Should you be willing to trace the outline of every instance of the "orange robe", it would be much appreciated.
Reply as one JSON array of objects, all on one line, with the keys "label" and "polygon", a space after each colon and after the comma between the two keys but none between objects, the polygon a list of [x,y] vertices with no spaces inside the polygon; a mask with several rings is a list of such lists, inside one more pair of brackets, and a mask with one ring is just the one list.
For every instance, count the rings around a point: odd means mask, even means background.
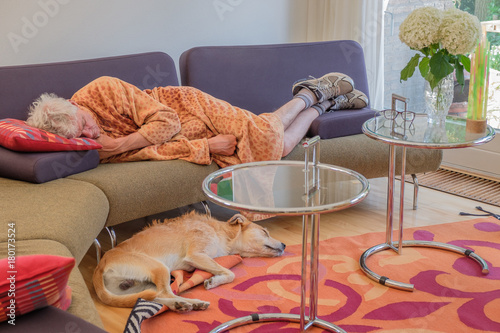
[{"label": "orange robe", "polygon": [[[220,167],[255,161],[280,160],[283,149],[283,126],[279,118],[274,113],[266,113],[257,115],[215,98],[193,87],[181,86],[160,87],[143,91],[128,83],[112,77],[101,77],[91,82],[73,95],[72,100],[91,113],[104,134],[116,138],[138,132],[153,144],[144,148],[130,151],[101,160],[101,163],[147,160],[165,160],[180,159],[199,164],[209,164],[214,160]],[[209,153],[208,139],[219,134],[232,134],[236,136],[237,142],[236,153],[230,156]]]}]

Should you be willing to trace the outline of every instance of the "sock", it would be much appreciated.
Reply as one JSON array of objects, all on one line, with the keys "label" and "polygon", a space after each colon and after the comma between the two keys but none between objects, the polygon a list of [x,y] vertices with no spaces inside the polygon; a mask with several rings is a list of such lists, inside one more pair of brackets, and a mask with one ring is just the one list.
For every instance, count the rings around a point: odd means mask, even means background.
[{"label": "sock", "polygon": [[309,108],[317,102],[317,99],[313,92],[305,88],[303,88],[293,97],[302,99],[305,103],[306,104],[305,109]]},{"label": "sock", "polygon": [[312,106],[311,107],[315,109],[319,114],[320,115],[324,114],[331,106],[332,104],[332,100],[326,100],[321,103],[318,103]]}]

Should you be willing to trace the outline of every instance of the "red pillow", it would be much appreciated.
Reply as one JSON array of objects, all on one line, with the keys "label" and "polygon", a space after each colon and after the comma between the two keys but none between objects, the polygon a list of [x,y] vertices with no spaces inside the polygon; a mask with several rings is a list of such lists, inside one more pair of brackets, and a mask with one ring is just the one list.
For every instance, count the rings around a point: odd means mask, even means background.
[{"label": "red pillow", "polygon": [[93,140],[86,138],[80,138],[68,139],[58,135],[36,128],[27,125],[24,121],[16,119],[4,119],[0,121],[0,145],[11,150],[25,152],[38,152],[61,151],[84,150],[100,149],[102,146]]},{"label": "red pillow", "polygon": [[71,289],[67,284],[69,276],[75,264],[75,258],[47,255],[30,255],[28,256],[13,256],[0,260],[0,321],[13,320],[18,316],[49,305],[65,310],[71,305]]}]

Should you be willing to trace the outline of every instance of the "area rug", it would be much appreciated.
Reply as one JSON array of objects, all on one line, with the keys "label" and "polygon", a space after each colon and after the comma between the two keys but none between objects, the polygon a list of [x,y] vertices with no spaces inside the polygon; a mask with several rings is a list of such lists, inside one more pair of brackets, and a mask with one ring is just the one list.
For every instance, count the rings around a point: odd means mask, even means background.
[{"label": "area rug", "polygon": [[[430,240],[453,244],[472,250],[485,259],[491,269],[488,275],[483,275],[478,264],[471,259],[449,251],[425,248],[403,248],[402,256],[390,251],[384,251],[376,254],[367,260],[368,267],[377,273],[398,281],[414,283],[415,288],[413,292],[398,290],[383,286],[366,277],[359,267],[359,257],[367,248],[385,241],[385,233],[371,233],[353,237],[337,237],[320,242],[319,293],[318,317],[339,326],[348,332],[410,332],[415,333],[456,332],[500,332],[500,221],[491,217],[405,230],[405,239]],[[238,317],[259,313],[299,313],[300,291],[300,258],[301,246],[288,246],[284,255],[279,258],[246,258],[231,269],[236,275],[234,282],[209,290],[200,285],[183,292],[182,296],[210,301],[212,305],[206,310],[180,314],[169,310],[160,304],[139,300],[129,318],[125,332],[133,332],[135,327],[145,333],[168,332],[208,332],[222,323]],[[282,322],[267,322],[238,327],[230,332],[266,332],[289,333],[299,331],[297,324]],[[315,327],[311,332],[324,332]]]}]

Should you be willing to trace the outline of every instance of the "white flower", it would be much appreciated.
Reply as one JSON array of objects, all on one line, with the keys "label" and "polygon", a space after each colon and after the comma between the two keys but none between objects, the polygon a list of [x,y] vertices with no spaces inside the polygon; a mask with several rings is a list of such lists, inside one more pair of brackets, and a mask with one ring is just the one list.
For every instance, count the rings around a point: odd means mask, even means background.
[{"label": "white flower", "polygon": [[451,54],[467,54],[472,52],[476,46],[481,33],[481,26],[477,17],[455,8],[445,10],[439,31],[439,39],[440,37],[442,47],[446,49]]},{"label": "white flower", "polygon": [[451,8],[445,11],[432,7],[423,7],[414,10],[401,24],[399,36],[401,41],[413,49],[423,54],[415,54],[401,72],[401,80],[405,81],[413,75],[417,66],[422,76],[430,83],[433,89],[446,75],[450,74],[455,70],[457,74],[457,80],[463,87],[464,81],[463,71],[466,69],[463,56],[474,51],[481,34],[481,27],[477,17],[455,8]]},{"label": "white flower", "polygon": [[417,9],[416,9],[404,20],[400,26],[399,38],[404,43],[413,49],[419,50],[439,42],[439,29],[443,15],[443,12],[434,7],[422,7]]}]

